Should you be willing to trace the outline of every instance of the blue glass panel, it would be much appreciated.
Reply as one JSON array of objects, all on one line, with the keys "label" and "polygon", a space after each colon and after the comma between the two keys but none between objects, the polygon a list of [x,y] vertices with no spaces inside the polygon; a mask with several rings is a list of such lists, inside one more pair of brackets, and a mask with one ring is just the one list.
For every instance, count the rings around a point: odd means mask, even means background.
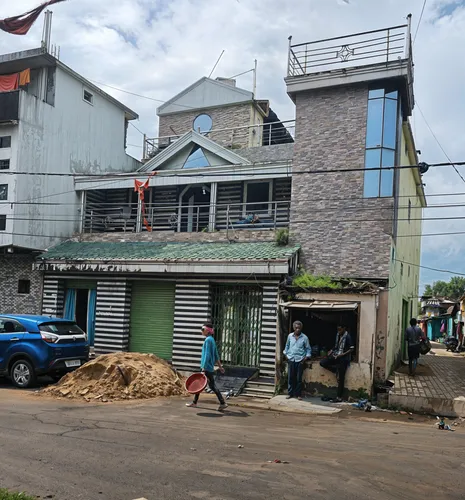
[{"label": "blue glass panel", "polygon": [[206,114],[201,114],[195,118],[193,125],[194,131],[199,132],[204,134],[210,132],[212,128],[212,120],[210,116]]},{"label": "blue glass panel", "polygon": [[369,91],[369,99],[384,97],[384,89],[375,89]]},{"label": "blue glass panel", "polygon": [[386,94],[386,97],[392,99],[397,99],[398,97],[398,91],[392,91],[394,92],[390,92]]},{"label": "blue glass panel", "polygon": [[383,114],[383,106],[384,100],[382,99],[368,100],[367,132],[366,133],[366,148],[377,147],[381,147],[382,143],[382,136]]},{"label": "blue glass panel", "polygon": [[385,147],[394,149],[396,147],[397,115],[397,101],[388,99],[386,99],[385,102],[384,121],[384,125],[383,146]]},{"label": "blue glass panel", "polygon": [[370,198],[371,197],[379,197],[379,192],[380,170],[369,170],[380,167],[381,153],[381,149],[374,149],[366,151],[365,164],[366,169],[364,176],[364,197]]},{"label": "blue glass panel", "polygon": [[210,165],[203,151],[200,147],[196,146],[191,153],[184,164],[184,168],[201,168],[210,166]]},{"label": "blue glass panel", "polygon": [[[393,190],[394,170],[392,169],[387,170],[383,169],[381,171],[381,178],[380,197],[388,197],[393,195]],[[393,151],[384,149],[382,152],[382,167],[390,167],[394,166],[395,162],[395,152]]]}]

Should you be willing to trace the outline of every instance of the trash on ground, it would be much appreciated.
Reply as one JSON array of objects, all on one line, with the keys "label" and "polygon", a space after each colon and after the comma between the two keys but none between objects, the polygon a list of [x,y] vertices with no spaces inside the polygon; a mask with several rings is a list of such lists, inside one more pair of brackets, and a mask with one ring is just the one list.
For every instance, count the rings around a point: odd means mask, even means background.
[{"label": "trash on ground", "polygon": [[244,446],[242,445],[238,445],[238,448],[244,448]]},{"label": "trash on ground", "polygon": [[373,406],[370,401],[369,402],[367,398],[362,400],[358,401],[358,403],[353,403],[352,406],[359,409],[367,412],[371,412],[373,410],[377,410],[377,407]]},{"label": "trash on ground", "polygon": [[63,377],[58,384],[49,387],[38,393],[55,396],[90,401],[100,400],[104,402],[119,400],[146,399],[162,396],[187,395],[184,388],[184,379],[179,376],[167,362],[151,354],[129,353],[122,352],[102,355]]},{"label": "trash on ground", "polygon": [[438,422],[436,424],[439,430],[443,430],[450,431],[454,432],[455,430],[456,429],[452,429],[450,425],[446,424],[445,423],[444,418],[437,416],[437,418]]}]

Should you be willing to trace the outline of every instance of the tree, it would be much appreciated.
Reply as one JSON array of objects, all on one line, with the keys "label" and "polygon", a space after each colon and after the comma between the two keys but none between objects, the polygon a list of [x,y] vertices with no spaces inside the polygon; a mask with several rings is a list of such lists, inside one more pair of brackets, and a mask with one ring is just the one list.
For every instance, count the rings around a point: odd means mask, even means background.
[{"label": "tree", "polygon": [[453,276],[449,282],[441,281],[436,281],[431,285],[429,284],[425,286],[425,290],[424,295],[429,296],[447,297],[452,300],[457,300],[461,298],[465,293],[465,277]]}]

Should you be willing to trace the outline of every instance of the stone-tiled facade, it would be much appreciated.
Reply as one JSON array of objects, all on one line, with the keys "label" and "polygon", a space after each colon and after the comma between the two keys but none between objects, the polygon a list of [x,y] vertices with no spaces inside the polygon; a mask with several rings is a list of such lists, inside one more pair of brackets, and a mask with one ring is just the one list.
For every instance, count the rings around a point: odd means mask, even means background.
[{"label": "stone-tiled facade", "polygon": [[[328,89],[298,93],[296,104],[296,141],[294,149],[291,217],[290,231],[292,241],[300,243],[302,247],[302,263],[309,273],[338,276],[366,278],[385,278],[389,277],[390,253],[390,237],[393,230],[394,198],[372,199],[363,199],[363,171],[351,172],[336,171],[351,168],[363,168],[364,164],[368,87],[351,87]],[[310,170],[337,170],[333,172],[318,174],[301,173]]]},{"label": "stone-tiled facade", "polygon": [[176,233],[178,232],[163,231],[134,233],[123,233],[119,232],[109,233],[85,233],[81,235],[76,235],[75,239],[80,241],[95,242],[135,242],[139,241],[174,242],[197,242],[201,243],[222,242],[270,242],[275,240],[275,230],[228,230],[215,232],[194,232],[190,233],[186,232]]},{"label": "stone-tiled facade", "polygon": [[[0,257],[0,314],[40,314],[41,310],[42,294],[42,273],[38,271],[33,271],[34,255],[30,254],[5,254]],[[30,280],[30,293],[19,293],[18,286],[20,280]]]},{"label": "stone-tiled facade", "polygon": [[[225,147],[240,148],[258,145],[261,144],[261,138],[262,129],[258,126],[256,132],[252,129],[244,128],[237,130],[230,130],[235,127],[246,127],[253,123],[259,123],[262,121],[257,111],[252,103],[246,103],[244,104],[225,106],[203,110],[184,111],[179,113],[167,115],[163,115],[159,117],[159,136],[163,137],[177,135],[181,136],[192,129],[194,120],[199,114],[206,113],[212,118],[213,123],[212,127],[213,131],[206,136]],[[222,129],[216,133],[215,129]],[[161,145],[164,140],[160,140]]]}]

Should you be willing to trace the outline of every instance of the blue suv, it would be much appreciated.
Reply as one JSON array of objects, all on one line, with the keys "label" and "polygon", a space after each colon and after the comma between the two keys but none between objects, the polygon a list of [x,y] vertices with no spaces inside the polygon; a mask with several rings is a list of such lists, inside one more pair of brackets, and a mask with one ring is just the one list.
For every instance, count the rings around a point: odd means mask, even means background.
[{"label": "blue suv", "polygon": [[89,360],[89,346],[86,335],[75,322],[59,318],[43,316],[15,315],[0,315],[0,376],[9,376],[14,385],[20,388],[26,388],[35,384],[37,375],[48,375],[57,380],[67,372],[74,370]]}]

